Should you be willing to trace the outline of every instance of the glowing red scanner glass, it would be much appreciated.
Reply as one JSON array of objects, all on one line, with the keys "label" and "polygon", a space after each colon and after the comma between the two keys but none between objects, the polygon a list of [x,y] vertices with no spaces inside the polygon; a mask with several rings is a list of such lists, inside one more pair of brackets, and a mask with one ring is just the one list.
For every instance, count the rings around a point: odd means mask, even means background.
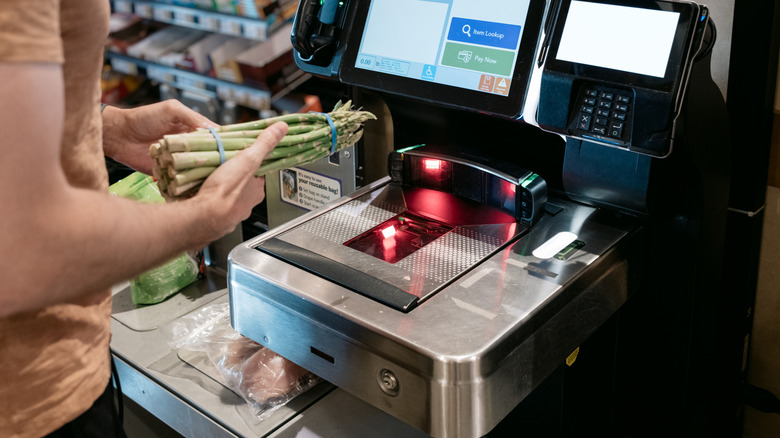
[{"label": "glowing red scanner glass", "polygon": [[394,226],[389,226],[381,231],[385,239],[395,236],[396,232],[396,230]]}]

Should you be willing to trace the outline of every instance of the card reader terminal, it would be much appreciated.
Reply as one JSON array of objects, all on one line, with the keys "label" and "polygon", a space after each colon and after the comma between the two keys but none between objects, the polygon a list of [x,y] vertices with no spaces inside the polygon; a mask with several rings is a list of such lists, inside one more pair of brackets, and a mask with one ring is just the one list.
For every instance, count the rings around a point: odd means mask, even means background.
[{"label": "card reader terminal", "polygon": [[666,157],[671,151],[675,121],[680,110],[692,62],[701,49],[705,29],[710,24],[707,8],[690,2],[657,0],[565,0],[561,6],[543,63],[537,119],[539,126],[545,130],[588,141],[656,157]]}]

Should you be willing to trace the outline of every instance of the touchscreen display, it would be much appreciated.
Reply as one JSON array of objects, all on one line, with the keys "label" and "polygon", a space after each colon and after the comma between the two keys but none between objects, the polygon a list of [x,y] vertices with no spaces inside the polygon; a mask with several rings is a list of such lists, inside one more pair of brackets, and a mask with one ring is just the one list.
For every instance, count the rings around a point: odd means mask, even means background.
[{"label": "touchscreen display", "polygon": [[571,62],[661,78],[665,76],[680,17],[678,12],[578,1],[571,2],[558,49],[556,59]]},{"label": "touchscreen display", "polygon": [[501,96],[508,96],[520,48],[525,24],[531,0],[372,0],[354,67],[361,69]]}]

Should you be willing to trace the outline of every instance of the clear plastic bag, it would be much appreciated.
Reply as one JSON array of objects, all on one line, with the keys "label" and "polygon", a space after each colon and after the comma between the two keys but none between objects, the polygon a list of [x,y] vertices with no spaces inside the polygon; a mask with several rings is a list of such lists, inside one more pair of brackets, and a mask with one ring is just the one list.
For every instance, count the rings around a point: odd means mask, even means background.
[{"label": "clear plastic bag", "polygon": [[176,349],[181,348],[204,352],[223,378],[223,384],[240,396],[252,407],[256,415],[261,415],[281,406],[321,381],[317,376],[265,347],[238,333],[230,325],[229,303],[219,303],[208,305],[193,313],[177,320],[162,329],[169,337],[169,344]]},{"label": "clear plastic bag", "polygon": [[[187,253],[182,253],[167,262],[140,275],[130,281],[131,298],[134,305],[146,305],[158,303],[175,294],[195,281],[199,274],[199,266],[195,259]],[[149,176],[136,171],[110,186],[108,191],[113,195],[141,202],[152,203],[164,203],[165,201],[153,179]]]}]

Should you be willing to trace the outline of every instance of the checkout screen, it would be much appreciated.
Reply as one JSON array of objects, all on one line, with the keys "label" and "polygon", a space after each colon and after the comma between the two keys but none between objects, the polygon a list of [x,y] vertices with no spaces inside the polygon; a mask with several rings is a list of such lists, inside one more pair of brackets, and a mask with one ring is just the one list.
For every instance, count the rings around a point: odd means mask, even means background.
[{"label": "checkout screen", "polygon": [[355,67],[363,69],[504,96],[508,96],[530,0],[372,0]]}]

